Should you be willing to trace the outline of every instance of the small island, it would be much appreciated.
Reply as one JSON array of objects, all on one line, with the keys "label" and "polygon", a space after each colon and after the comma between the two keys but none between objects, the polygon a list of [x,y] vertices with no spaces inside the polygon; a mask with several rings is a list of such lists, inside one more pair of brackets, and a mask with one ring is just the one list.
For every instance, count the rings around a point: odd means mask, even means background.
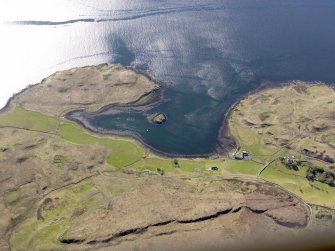
[{"label": "small island", "polygon": [[164,113],[160,113],[153,116],[155,117],[152,118],[152,122],[156,124],[163,124],[165,121],[166,123],[167,117]]}]

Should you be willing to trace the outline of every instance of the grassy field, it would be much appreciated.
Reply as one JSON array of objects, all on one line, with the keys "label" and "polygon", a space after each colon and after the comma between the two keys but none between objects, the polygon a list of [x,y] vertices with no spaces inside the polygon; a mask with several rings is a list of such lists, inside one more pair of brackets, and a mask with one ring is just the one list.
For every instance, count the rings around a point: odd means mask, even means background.
[{"label": "grassy field", "polygon": [[[221,176],[236,174],[239,175],[256,175],[258,171],[263,165],[252,161],[240,161],[232,160],[227,158],[209,159],[177,159],[173,160],[156,156],[149,156],[129,166],[129,168],[142,171],[147,170],[153,173],[160,174],[157,172],[157,168],[163,169],[165,174],[170,175],[180,175]],[[216,171],[212,171],[210,167],[216,167],[219,169]],[[179,163],[175,164],[175,160]]]},{"label": "grassy field", "polygon": [[300,168],[299,171],[289,170],[283,165],[278,165],[280,164],[276,163],[271,165],[262,173],[261,177],[264,179],[280,185],[288,190],[293,193],[299,196],[309,203],[335,208],[335,188],[319,182],[309,182],[306,178],[306,168]]},{"label": "grassy field", "polygon": [[118,138],[106,137],[102,137],[94,136],[90,134],[85,132],[80,128],[72,123],[66,122],[62,122],[59,128],[59,135],[61,138],[76,144],[98,144],[107,148],[109,152],[107,162],[114,167],[119,168],[125,167],[130,165],[142,159],[145,154],[145,150],[138,144],[131,140]]},{"label": "grassy field", "polygon": [[59,121],[57,118],[46,116],[40,113],[26,110],[19,106],[16,106],[15,108],[8,112],[4,114],[0,114],[0,126],[6,126],[15,127],[32,130],[43,132],[49,132],[53,133],[56,132],[59,125]]}]

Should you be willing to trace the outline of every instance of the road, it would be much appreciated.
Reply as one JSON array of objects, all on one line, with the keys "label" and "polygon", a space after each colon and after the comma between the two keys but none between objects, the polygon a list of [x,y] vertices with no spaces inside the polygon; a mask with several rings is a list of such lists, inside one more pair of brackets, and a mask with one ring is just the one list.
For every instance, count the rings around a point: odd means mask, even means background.
[{"label": "road", "polygon": [[271,184],[283,190],[284,190],[290,194],[294,197],[298,198],[303,204],[308,212],[308,220],[305,228],[307,229],[310,225],[312,220],[313,212],[312,208],[308,203],[304,201],[304,199],[299,196],[298,195],[293,193],[281,186],[275,183],[265,180],[264,179],[260,177],[261,173],[272,163],[279,158],[275,158],[269,162],[266,162],[258,172],[257,174],[257,178],[263,181]]},{"label": "road", "polygon": [[279,158],[276,158],[270,161],[271,162],[266,162],[258,172],[257,174],[257,178],[259,178],[262,172],[272,163]]}]

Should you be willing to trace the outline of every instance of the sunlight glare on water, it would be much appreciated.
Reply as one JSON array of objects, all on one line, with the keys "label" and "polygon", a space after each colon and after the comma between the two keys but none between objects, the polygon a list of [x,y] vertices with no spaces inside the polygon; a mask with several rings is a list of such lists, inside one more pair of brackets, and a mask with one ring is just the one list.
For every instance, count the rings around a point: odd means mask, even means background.
[{"label": "sunlight glare on water", "polygon": [[164,102],[159,106],[152,109],[147,113],[164,112],[168,117],[168,122],[162,126],[153,126],[147,121],[146,114],[130,113],[122,113],[115,115],[83,115],[93,126],[117,130],[136,132],[149,145],[159,150],[170,153],[193,154],[205,154],[215,151],[218,141],[218,130],[225,112],[239,98],[265,81],[276,82],[296,80],[335,82],[335,34],[334,30],[335,16],[335,0],[286,0],[278,1],[256,0],[251,1],[239,0],[175,0],[161,1],[153,0],[119,1],[101,0],[2,0],[0,4],[0,65],[1,69],[0,100],[0,107],[4,106],[10,96],[31,84],[37,83],[55,71],[76,67],[104,63],[118,63],[142,70],[152,70],[158,80],[171,83],[164,94]]}]

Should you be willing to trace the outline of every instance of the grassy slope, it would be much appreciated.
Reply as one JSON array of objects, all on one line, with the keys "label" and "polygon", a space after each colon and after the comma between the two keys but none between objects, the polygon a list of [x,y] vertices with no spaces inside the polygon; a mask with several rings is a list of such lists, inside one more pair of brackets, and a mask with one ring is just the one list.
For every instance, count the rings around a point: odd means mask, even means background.
[{"label": "grassy slope", "polygon": [[[237,137],[241,146],[248,149],[254,156],[259,157],[272,155],[279,149],[288,145],[296,151],[301,151],[306,148],[312,151],[318,150],[332,156],[334,149],[330,146],[335,139],[335,133],[334,120],[332,114],[335,108],[334,95],[334,91],[325,85],[312,85],[301,84],[280,88],[268,89],[250,96],[240,102],[230,120],[231,133]],[[322,128],[317,131],[313,128]]]},{"label": "grassy slope", "polygon": [[322,183],[318,182],[309,182],[305,177],[306,172],[306,168],[302,168],[298,171],[288,170],[285,166],[279,165],[272,165],[263,172],[262,177],[263,178],[272,182],[280,185],[284,187],[291,192],[303,198],[306,202],[319,205],[335,208],[335,193],[334,188]]},{"label": "grassy slope", "polygon": [[[327,112],[333,104],[331,100],[331,93],[328,87],[321,85],[309,85],[307,93],[299,93],[292,89],[270,89],[260,93],[255,94],[242,101],[233,114],[230,120],[230,129],[232,134],[236,136],[242,149],[248,150],[252,155],[255,160],[262,162],[272,161],[278,157],[292,155],[301,160],[307,160],[306,156],[299,153],[296,149],[306,148],[317,149],[319,147],[326,150],[331,149],[328,145],[320,140],[320,136],[316,133],[312,134],[305,128],[310,128],[311,124],[310,120],[302,120],[307,116],[317,117],[321,114]],[[299,173],[291,171],[284,167],[273,164],[262,174],[262,178],[278,184],[301,197],[308,202],[327,206],[335,208],[335,189],[324,184],[317,182],[310,184],[305,177],[306,173],[305,168],[301,169]],[[324,166],[324,163],[315,160],[307,159],[318,166]],[[268,123],[273,126],[268,127],[258,127],[262,123]],[[280,140],[287,139],[287,143],[280,147]],[[285,147],[289,145],[293,148],[290,151]],[[246,121],[255,124],[249,126]],[[299,124],[301,129],[296,129]],[[281,102],[275,102],[276,98]],[[326,121],[323,119],[315,119],[322,121]]]},{"label": "grassy slope", "polygon": [[13,127],[31,130],[58,134],[61,138],[76,144],[99,144],[107,148],[110,152],[107,162],[113,166],[119,168],[129,165],[141,159],[144,154],[144,149],[134,142],[130,140],[119,138],[119,139],[108,137],[102,138],[94,136],[84,132],[80,127],[68,122],[64,122],[57,118],[44,115],[37,112],[31,112],[20,107],[16,107],[9,112],[0,116],[0,126],[5,127]]},{"label": "grassy slope", "polygon": [[85,132],[80,128],[72,123],[66,122],[62,122],[59,129],[59,136],[64,139],[76,144],[99,144],[107,148],[110,153],[107,160],[108,163],[117,168],[121,168],[129,165],[140,160],[144,155],[146,151],[137,144],[131,140],[123,139],[118,139],[110,137],[101,137],[93,136]]},{"label": "grassy slope", "polygon": [[60,235],[64,234],[69,227],[71,222],[74,218],[73,214],[76,208],[82,208],[86,210],[94,206],[94,196],[91,194],[95,191],[91,181],[84,181],[79,184],[73,185],[61,190],[55,194],[55,195],[62,200],[55,202],[57,206],[43,211],[44,220],[39,220],[35,217],[32,217],[25,221],[19,228],[15,230],[12,236],[12,243],[15,243],[15,248],[19,250],[38,250],[49,249],[59,247],[58,238],[59,240]]}]

